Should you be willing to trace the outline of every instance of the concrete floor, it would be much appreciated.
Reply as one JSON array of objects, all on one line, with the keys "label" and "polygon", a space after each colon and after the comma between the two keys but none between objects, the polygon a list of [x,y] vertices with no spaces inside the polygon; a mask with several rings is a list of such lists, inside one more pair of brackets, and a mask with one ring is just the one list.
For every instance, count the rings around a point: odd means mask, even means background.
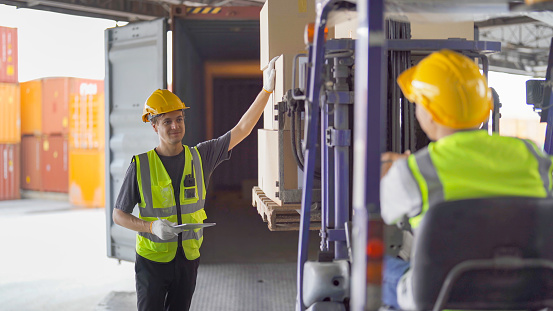
[{"label": "concrete floor", "polygon": [[125,292],[134,291],[134,268],[132,263],[117,261],[106,257],[105,216],[104,209],[79,209],[71,206],[68,202],[41,200],[0,201],[0,234],[3,238],[3,248],[0,260],[0,310],[47,310],[95,310],[97,305],[112,291],[120,291]]},{"label": "concrete floor", "polygon": [[[13,201],[0,201],[0,234],[3,238],[3,249],[0,262],[0,309],[8,311],[93,310],[135,310],[136,296],[134,288],[134,264],[120,261],[106,257],[105,210],[77,208],[65,201],[28,199]],[[295,266],[297,247],[297,232],[270,232],[246,199],[240,199],[238,194],[224,193],[210,196],[207,204],[208,220],[218,225],[206,231],[197,289],[191,310],[195,311],[226,310],[293,310],[295,296]],[[310,234],[310,258],[315,257],[318,239],[317,231]]]}]

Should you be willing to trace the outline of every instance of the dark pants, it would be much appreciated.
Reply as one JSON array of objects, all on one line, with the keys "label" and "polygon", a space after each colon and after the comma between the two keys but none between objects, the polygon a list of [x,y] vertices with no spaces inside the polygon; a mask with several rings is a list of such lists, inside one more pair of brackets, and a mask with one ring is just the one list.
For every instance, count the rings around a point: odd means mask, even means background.
[{"label": "dark pants", "polygon": [[136,280],[137,302],[138,311],[185,311],[189,310],[196,284],[197,272],[200,259],[192,260],[192,261],[185,258],[183,251],[179,249],[174,259],[167,263],[160,263],[151,261],[137,254],[135,264]]}]

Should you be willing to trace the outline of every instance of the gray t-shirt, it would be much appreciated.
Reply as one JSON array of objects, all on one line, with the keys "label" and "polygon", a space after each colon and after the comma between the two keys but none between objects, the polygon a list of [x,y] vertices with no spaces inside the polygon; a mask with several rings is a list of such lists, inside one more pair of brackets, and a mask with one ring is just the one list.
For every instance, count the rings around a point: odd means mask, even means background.
[{"label": "gray t-shirt", "polygon": [[[219,164],[226,160],[230,159],[231,153],[228,149],[231,136],[230,131],[220,137],[200,143],[196,146],[201,157],[206,189],[207,189],[212,172]],[[136,162],[132,161],[127,170],[122,186],[115,204],[115,208],[119,209],[127,213],[131,213],[137,203],[140,203],[140,195],[136,175]],[[175,197],[178,198],[180,189],[180,183],[185,164],[184,151],[175,156],[159,156],[172,181],[173,187],[175,190]]]}]

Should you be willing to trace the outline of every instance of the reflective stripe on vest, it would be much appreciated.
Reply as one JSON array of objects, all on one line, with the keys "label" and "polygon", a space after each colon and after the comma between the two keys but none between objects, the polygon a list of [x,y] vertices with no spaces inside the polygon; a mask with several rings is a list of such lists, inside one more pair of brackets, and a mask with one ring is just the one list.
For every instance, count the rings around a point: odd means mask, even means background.
[{"label": "reflective stripe on vest", "polygon": [[[137,178],[141,200],[139,207],[139,218],[146,221],[154,221],[158,219],[165,219],[178,224],[177,207],[171,180],[155,150],[152,150],[146,153],[135,156],[137,171]],[[205,198],[205,185],[201,158],[196,148],[190,148],[184,145],[185,162],[183,174],[180,184],[180,192],[179,196],[181,216],[181,223],[202,223],[206,216],[204,208]],[[177,236],[169,240],[163,240],[151,233],[139,232],[137,236],[136,252],[140,255],[155,262],[167,262],[172,260],[176,253],[178,238]],[[203,229],[186,230],[182,234],[182,245],[186,256],[190,261],[199,257],[199,249],[203,240]],[[195,178],[195,185],[191,187],[184,187],[185,177],[190,174]],[[195,195],[190,198],[186,198],[186,189],[193,190]]]},{"label": "reflective stripe on vest", "polygon": [[417,227],[426,211],[433,206],[444,201],[483,197],[506,196],[551,197],[552,162],[550,157],[546,155],[533,144],[526,140],[516,138],[499,136],[491,137],[484,131],[458,132],[445,138],[415,153],[408,158],[408,165],[419,187],[422,200],[422,208],[420,214],[410,219],[410,223],[413,228]]}]

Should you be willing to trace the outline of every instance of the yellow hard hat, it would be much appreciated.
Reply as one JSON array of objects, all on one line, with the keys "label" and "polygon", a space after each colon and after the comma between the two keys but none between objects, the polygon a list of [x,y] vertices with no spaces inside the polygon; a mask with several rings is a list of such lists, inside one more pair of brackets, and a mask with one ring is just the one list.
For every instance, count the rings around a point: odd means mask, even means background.
[{"label": "yellow hard hat", "polygon": [[149,122],[149,118],[153,116],[177,110],[188,109],[184,103],[173,93],[165,89],[159,89],[154,91],[146,101],[144,105],[142,118],[143,122]]},{"label": "yellow hard hat", "polygon": [[455,129],[473,128],[485,121],[493,107],[491,92],[488,87],[486,79],[480,72],[476,63],[467,57],[446,49],[433,53],[426,57],[415,66],[405,71],[398,77],[397,81],[406,98],[411,101],[423,106],[437,123]]}]

